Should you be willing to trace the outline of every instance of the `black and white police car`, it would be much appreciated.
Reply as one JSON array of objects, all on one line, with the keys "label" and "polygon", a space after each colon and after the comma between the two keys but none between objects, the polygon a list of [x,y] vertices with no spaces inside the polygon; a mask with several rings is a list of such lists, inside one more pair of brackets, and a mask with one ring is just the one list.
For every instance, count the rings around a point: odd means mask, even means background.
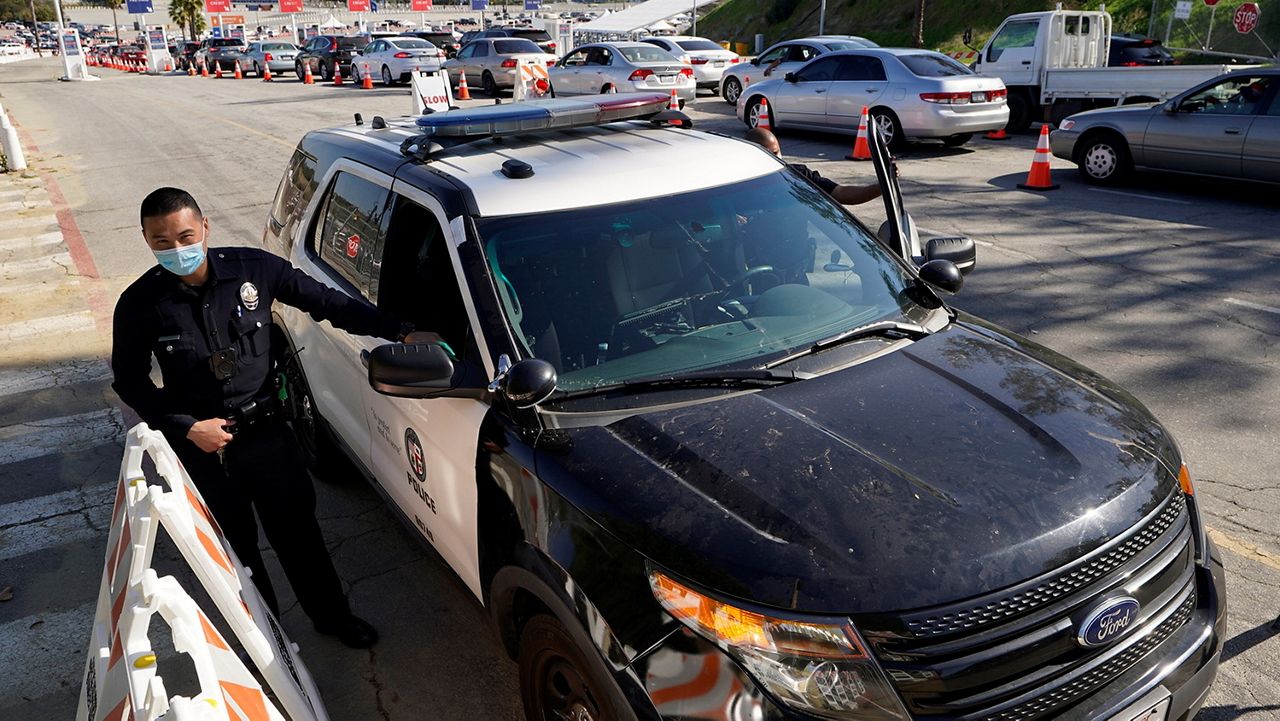
[{"label": "black and white police car", "polygon": [[884,243],[841,206],[754,144],[692,129],[660,93],[505,104],[310,132],[298,145],[275,200],[263,244],[315,277],[438,334],[439,343],[395,344],[348,336],[291,309],[279,308],[276,322],[296,356],[289,387],[299,439],[320,462],[335,441],[476,595],[517,663],[529,719],[1105,719],[1182,720],[1200,706],[1216,673],[1226,610],[1222,565],[1201,524],[1190,477],[1172,437],[1136,400],[1103,378],[1029,341],[947,306],[937,291],[958,289],[961,278],[943,246],[913,249],[895,180],[875,142],[892,227]]}]

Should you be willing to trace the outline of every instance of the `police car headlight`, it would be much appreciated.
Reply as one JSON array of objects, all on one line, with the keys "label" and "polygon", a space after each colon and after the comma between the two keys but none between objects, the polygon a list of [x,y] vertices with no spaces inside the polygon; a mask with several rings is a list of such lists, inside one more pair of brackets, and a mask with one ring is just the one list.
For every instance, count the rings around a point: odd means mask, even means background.
[{"label": "police car headlight", "polygon": [[650,586],[657,600],[672,616],[734,657],[775,697],[790,706],[825,719],[881,721],[908,719],[907,712],[849,620],[821,618],[782,618],[746,610],[704,595],[657,571],[650,572]]}]

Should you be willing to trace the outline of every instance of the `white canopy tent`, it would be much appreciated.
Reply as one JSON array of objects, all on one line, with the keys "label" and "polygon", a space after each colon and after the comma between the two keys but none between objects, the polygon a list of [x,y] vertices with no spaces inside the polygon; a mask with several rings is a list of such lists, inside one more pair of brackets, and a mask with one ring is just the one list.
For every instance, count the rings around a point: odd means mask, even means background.
[{"label": "white canopy tent", "polygon": [[336,19],[334,15],[330,14],[327,20],[319,25],[319,28],[325,29],[334,28],[343,28],[347,26]]},{"label": "white canopy tent", "polygon": [[699,8],[713,3],[718,0],[649,0],[627,9],[611,13],[574,27],[574,33],[607,34],[624,34],[642,31],[659,22],[683,13],[690,13]]}]

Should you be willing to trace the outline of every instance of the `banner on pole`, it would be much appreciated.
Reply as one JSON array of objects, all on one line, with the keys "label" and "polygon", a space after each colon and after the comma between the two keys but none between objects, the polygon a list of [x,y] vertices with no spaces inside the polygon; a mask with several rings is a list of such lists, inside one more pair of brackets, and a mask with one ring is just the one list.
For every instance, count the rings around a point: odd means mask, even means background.
[{"label": "banner on pole", "polygon": [[280,0],[280,13],[298,13],[303,11],[303,0]]},{"label": "banner on pole", "polygon": [[433,0],[411,0],[411,11],[416,12],[425,12],[433,10]]},{"label": "banner on pole", "polygon": [[152,0],[126,0],[126,9],[129,14],[149,14],[154,12],[154,9]]},{"label": "banner on pole", "polygon": [[231,11],[231,0],[204,0],[205,12],[209,14],[223,13]]},{"label": "banner on pole", "polygon": [[370,0],[347,0],[347,7],[349,12],[370,12]]},{"label": "banner on pole", "polygon": [[470,0],[470,7],[472,11],[483,11],[487,9],[488,5],[488,0]]}]

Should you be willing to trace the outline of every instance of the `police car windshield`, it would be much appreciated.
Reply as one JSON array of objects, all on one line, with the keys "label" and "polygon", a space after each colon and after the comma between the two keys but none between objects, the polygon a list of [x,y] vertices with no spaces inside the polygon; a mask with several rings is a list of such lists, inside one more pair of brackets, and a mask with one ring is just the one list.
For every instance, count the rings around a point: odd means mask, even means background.
[{"label": "police car windshield", "polygon": [[758,366],[855,327],[923,311],[909,299],[914,281],[887,251],[829,197],[787,170],[748,181],[679,195],[520,217],[478,219],[477,225],[508,322],[524,354],[552,362],[559,374],[559,389],[567,392],[638,379],[718,368]]}]

